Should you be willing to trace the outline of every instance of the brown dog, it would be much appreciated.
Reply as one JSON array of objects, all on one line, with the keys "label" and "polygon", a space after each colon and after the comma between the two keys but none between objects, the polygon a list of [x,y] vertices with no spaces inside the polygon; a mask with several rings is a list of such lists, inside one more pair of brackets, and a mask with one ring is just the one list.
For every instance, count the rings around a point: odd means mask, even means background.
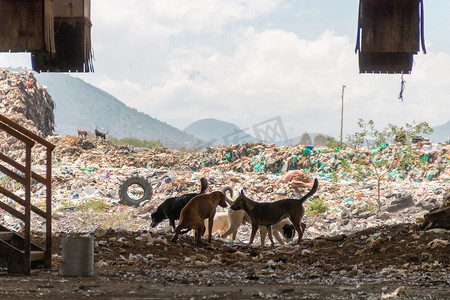
[{"label": "brown dog", "polygon": [[[185,233],[191,229],[195,230],[195,241],[199,244],[208,245],[200,239],[205,231],[204,219],[209,219],[208,228],[209,232],[208,241],[211,245],[213,222],[217,206],[227,207],[226,196],[220,191],[216,191],[209,194],[201,194],[191,199],[181,211],[178,225],[175,229],[175,234],[171,241],[172,242],[176,242],[179,234]],[[181,231],[186,228],[188,230]]]},{"label": "brown dog", "polygon": [[305,196],[300,199],[285,199],[272,202],[268,202],[258,203],[246,197],[243,191],[241,191],[238,197],[230,208],[234,210],[238,210],[243,209],[249,215],[252,225],[252,229],[249,246],[253,243],[254,238],[259,226],[266,226],[272,246],[274,245],[271,229],[271,226],[288,217],[289,218],[298,234],[298,239],[297,244],[300,244],[303,233],[300,227],[301,221],[305,212],[303,205],[304,202],[315,193],[318,187],[318,180],[315,178],[313,187]]},{"label": "brown dog", "polygon": [[79,138],[84,139],[88,137],[88,135],[87,131],[82,130],[78,129],[77,128],[78,133],[78,137],[81,137]]}]

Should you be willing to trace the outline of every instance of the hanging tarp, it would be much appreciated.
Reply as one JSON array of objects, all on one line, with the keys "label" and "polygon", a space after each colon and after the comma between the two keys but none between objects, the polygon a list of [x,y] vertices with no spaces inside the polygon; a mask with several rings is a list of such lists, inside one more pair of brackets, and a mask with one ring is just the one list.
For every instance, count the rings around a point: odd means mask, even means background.
[{"label": "hanging tarp", "polygon": [[56,49],[55,56],[45,52],[33,52],[32,59],[33,69],[38,72],[42,71],[47,72],[93,72],[91,45],[91,34],[90,7],[90,0],[54,0],[54,34]]},{"label": "hanging tarp", "polygon": [[423,0],[360,0],[356,52],[359,51],[359,61],[360,73],[410,73],[412,69],[413,55],[417,54],[420,50],[420,43],[422,43],[422,50],[426,52],[424,44],[423,31]]},{"label": "hanging tarp", "polygon": [[55,47],[53,29],[53,0],[0,0],[0,52],[18,52],[45,51],[51,53],[55,53]]}]

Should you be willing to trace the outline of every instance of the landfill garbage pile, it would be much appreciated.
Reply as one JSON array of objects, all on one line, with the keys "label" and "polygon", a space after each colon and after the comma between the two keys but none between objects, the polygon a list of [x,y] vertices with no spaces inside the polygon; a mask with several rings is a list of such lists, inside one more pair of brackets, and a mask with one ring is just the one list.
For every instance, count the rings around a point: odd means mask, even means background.
[{"label": "landfill garbage pile", "polygon": [[[450,299],[450,259],[448,255],[450,248],[449,212],[450,204],[450,146],[443,144],[414,145],[410,148],[388,145],[375,149],[345,150],[321,148],[316,149],[312,146],[278,147],[261,143],[212,147],[202,152],[183,152],[166,148],[147,149],[116,145],[101,139],[81,139],[75,136],[52,136],[54,123],[52,99],[29,72],[9,72],[1,70],[0,75],[0,112],[56,145],[52,158],[52,213],[53,243],[52,270],[40,270],[18,283],[16,276],[7,276],[4,266],[0,265],[1,286],[0,298],[115,298],[199,298],[246,299],[252,298],[287,299],[311,298],[328,299],[385,299],[397,297],[440,299]],[[273,201],[285,198],[299,198],[309,191],[314,178],[319,178],[319,190],[306,204],[306,230],[301,245],[260,246],[259,234],[251,248],[244,247],[252,231],[248,224],[239,227],[237,242],[215,236],[212,248],[197,247],[189,235],[182,236],[176,245],[169,242],[172,235],[168,222],[164,221],[155,228],[150,228],[150,213],[167,198],[199,190],[201,177],[207,177],[211,191],[229,185],[235,192],[245,189],[246,195],[257,201]],[[61,237],[69,235],[89,235],[95,238],[95,278],[61,278],[57,269],[61,266]],[[123,205],[120,200],[119,187],[130,176],[143,176],[152,185],[153,196],[136,207]],[[361,174],[362,162],[374,159],[390,161],[398,150],[408,156],[408,160],[385,174],[380,183],[381,209],[377,207],[378,183],[374,173]],[[0,151],[22,164],[25,156],[22,144],[1,134]],[[44,176],[46,153],[37,144],[33,149],[32,170]],[[0,209],[0,224],[21,233],[24,224]],[[45,209],[45,188],[36,182],[32,187],[32,204]],[[0,185],[23,198],[24,194],[21,186],[0,172]],[[44,222],[39,218],[32,218],[32,231],[37,243],[43,243]],[[14,202],[0,195],[2,201],[14,206]]]},{"label": "landfill garbage pile", "polygon": [[26,128],[31,130],[43,137],[52,134],[55,126],[54,113],[54,103],[51,97],[48,93],[45,87],[41,86],[36,80],[32,72],[13,72],[4,70],[0,70],[0,113],[15,121]]},{"label": "landfill garbage pile", "polygon": [[[378,149],[356,151],[306,147],[277,147],[260,143],[212,147],[202,152],[182,152],[168,148],[145,149],[112,144],[108,140],[82,139],[75,136],[47,136],[48,140],[55,144],[52,167],[53,270],[38,270],[39,277],[29,279],[18,287],[14,277],[4,278],[0,296],[20,295],[28,299],[38,289],[42,297],[111,297],[200,298],[246,299],[257,298],[297,299],[302,297],[345,299],[354,298],[383,299],[402,295],[448,299],[450,274],[450,231],[439,228],[421,230],[425,213],[447,204],[450,181],[450,145],[414,146],[408,166],[392,170],[381,183],[382,209],[376,206],[377,182],[373,176],[359,177],[357,157],[370,157],[370,152]],[[169,243],[172,234],[167,220],[154,228],[150,228],[150,213],[168,197],[199,191],[201,177],[207,178],[211,190],[217,190],[228,184],[235,192],[245,189],[247,196],[257,201],[273,201],[289,197],[299,198],[308,191],[314,178],[319,178],[319,190],[306,204],[307,212],[303,220],[307,225],[302,244],[261,248],[258,234],[252,248],[242,247],[249,239],[251,227],[243,224],[238,231],[239,243],[215,235],[213,248],[199,248],[189,235],[182,236],[177,244]],[[95,277],[83,279],[60,278],[58,271],[61,261],[60,238],[69,235],[89,235],[95,237]],[[119,187],[129,176],[142,176],[152,184],[153,196],[138,207],[127,206],[120,202]],[[3,225],[18,231],[22,230],[23,224],[0,209],[0,219]],[[45,205],[45,189],[39,185],[33,185],[31,202],[38,207]],[[32,170],[42,175],[45,171],[45,154],[35,150]],[[33,218],[32,230],[41,237],[46,225],[38,218]],[[377,152],[388,158],[393,152],[387,147]],[[13,190],[20,195],[20,188],[8,183]],[[19,158],[24,154],[17,148],[14,154]]]},{"label": "landfill garbage pile", "polygon": [[[168,148],[141,149],[113,144],[106,140],[82,140],[74,136],[49,136],[48,140],[57,146],[53,152],[53,209],[56,219],[62,218],[67,211],[77,211],[93,202],[101,203],[105,212],[113,215],[124,210],[137,217],[123,225],[131,229],[148,228],[149,212],[153,210],[165,199],[185,193],[199,191],[199,178],[207,177],[211,190],[217,190],[228,184],[236,192],[245,189],[248,196],[257,201],[273,201],[285,198],[300,198],[310,189],[314,178],[318,178],[320,183],[318,193],[306,203],[307,209],[307,238],[351,232],[384,224],[415,223],[423,219],[425,212],[443,205],[443,195],[449,191],[450,169],[450,146],[441,144],[416,149],[410,166],[401,170],[393,169],[381,183],[381,195],[383,206],[379,211],[376,203],[377,183],[374,177],[361,178],[355,170],[357,165],[351,165],[355,157],[365,154],[351,150],[338,152],[333,149],[311,149],[304,146],[286,147],[277,147],[260,143],[242,145],[218,146],[199,153],[182,152]],[[129,208],[120,202],[118,191],[122,182],[133,175],[146,177],[153,189],[153,199],[144,202],[137,208]],[[35,151],[33,158],[33,171],[44,174],[45,152]],[[65,223],[54,222],[57,231],[76,231],[89,230],[76,222]],[[33,199],[37,204],[44,203],[45,192],[42,186],[36,186],[33,190]],[[92,222],[90,229],[105,225]],[[17,149],[14,154],[19,158],[24,155]],[[386,151],[384,155],[389,156],[392,152]]]}]

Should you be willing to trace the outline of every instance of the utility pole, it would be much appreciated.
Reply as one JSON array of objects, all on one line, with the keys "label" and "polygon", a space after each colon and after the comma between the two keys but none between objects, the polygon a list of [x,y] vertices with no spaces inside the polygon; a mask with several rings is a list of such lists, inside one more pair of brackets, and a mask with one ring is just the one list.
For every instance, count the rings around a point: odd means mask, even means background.
[{"label": "utility pole", "polygon": [[340,142],[342,145],[343,141],[343,114],[344,98],[344,90],[346,86],[344,84],[342,87],[342,93],[341,100],[342,98],[341,113],[341,123],[340,138]]}]

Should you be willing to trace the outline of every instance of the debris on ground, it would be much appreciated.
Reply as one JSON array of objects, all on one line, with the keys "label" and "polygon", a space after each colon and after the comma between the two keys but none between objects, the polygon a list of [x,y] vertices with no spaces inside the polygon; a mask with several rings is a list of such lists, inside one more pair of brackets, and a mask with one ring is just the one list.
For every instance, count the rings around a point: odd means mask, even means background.
[{"label": "debris on ground", "polygon": [[[296,146],[277,146],[260,143],[211,147],[201,152],[186,152],[162,147],[151,149],[112,144],[109,140],[82,139],[75,136],[47,135],[47,140],[56,145],[52,158],[52,192],[53,270],[37,269],[28,277],[9,276],[0,264],[0,298],[55,298],[112,297],[195,298],[276,298],[280,299],[321,298],[347,299],[352,298],[373,299],[403,297],[438,299],[450,298],[450,231],[448,227],[450,199],[450,144],[413,144],[409,164],[392,170],[381,183],[381,208],[377,204],[377,180],[370,176],[361,177],[357,169],[356,158],[370,156],[371,151],[381,151],[382,156],[391,156],[390,145],[382,149],[347,150]],[[235,192],[244,189],[247,196],[259,202],[301,197],[308,192],[314,178],[319,178],[319,188],[316,194],[306,202],[306,213],[303,222],[307,224],[302,243],[260,248],[258,239],[252,247],[246,247],[251,231],[250,224],[242,225],[238,231],[239,242],[214,236],[212,247],[200,248],[189,235],[182,236],[176,245],[169,242],[173,234],[167,220],[154,229],[150,227],[150,213],[167,198],[199,190],[201,177],[208,178],[210,192],[230,185]],[[95,272],[93,278],[69,278],[58,275],[61,264],[61,239],[66,235],[94,236]],[[129,206],[121,201],[119,187],[130,177],[148,181],[153,195],[135,206]],[[12,93],[35,93],[36,82],[29,78],[30,85],[15,85],[14,80],[25,75],[21,73],[10,75],[0,72],[1,109],[7,109],[5,98]],[[51,118],[44,124],[25,118],[26,112],[13,111],[17,120],[43,137],[53,125]],[[24,160],[24,152],[13,138],[0,144],[0,152],[20,162]],[[33,149],[32,170],[39,174],[45,174],[45,154],[38,146]],[[45,188],[39,184],[32,184],[32,204],[38,207],[45,207]],[[24,224],[0,209],[0,223],[20,233]],[[23,196],[22,188],[0,172],[0,185]],[[42,242],[45,223],[33,217],[32,230],[37,243]],[[4,196],[0,196],[1,201],[15,205]]]}]

